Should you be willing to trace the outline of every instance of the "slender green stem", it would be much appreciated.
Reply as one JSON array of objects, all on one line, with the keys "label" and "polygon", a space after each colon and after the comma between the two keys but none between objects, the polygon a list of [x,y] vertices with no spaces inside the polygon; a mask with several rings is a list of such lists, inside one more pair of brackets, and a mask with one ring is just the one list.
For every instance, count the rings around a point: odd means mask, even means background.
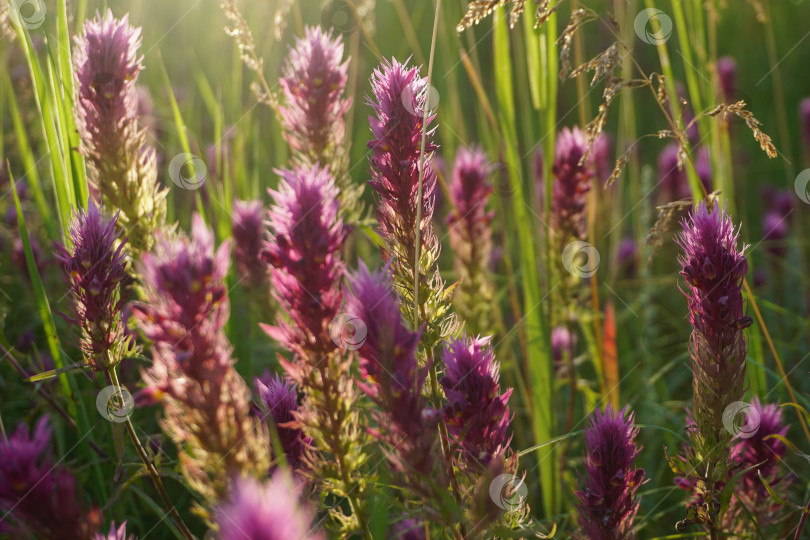
[{"label": "slender green stem", "polygon": [[[173,519],[183,535],[188,540],[193,540],[195,538],[184,523],[167,493],[160,477],[159,473],[149,458],[145,450],[139,440],[131,421],[128,417],[125,422],[129,436],[133,443],[140,458],[147,470],[152,480],[155,487]],[[108,370],[111,381],[116,388],[121,388],[115,368],[113,367]]]}]

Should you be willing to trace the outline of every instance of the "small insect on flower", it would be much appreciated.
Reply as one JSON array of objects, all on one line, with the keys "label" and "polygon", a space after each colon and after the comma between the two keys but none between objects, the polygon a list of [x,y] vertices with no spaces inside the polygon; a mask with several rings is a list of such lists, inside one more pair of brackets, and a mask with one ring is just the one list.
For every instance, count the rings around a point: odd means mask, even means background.
[{"label": "small insect on flower", "polygon": [[86,211],[80,210],[75,213],[69,225],[67,246],[60,243],[55,244],[55,255],[61,266],[66,284],[69,290],[72,313],[68,318],[81,332],[80,345],[86,364],[98,371],[104,371],[119,364],[126,357],[136,354],[137,350],[132,336],[125,335],[122,310],[127,298],[121,292],[128,278],[126,270],[127,240],[121,239],[116,227],[118,215],[111,217],[102,212],[91,199]]}]

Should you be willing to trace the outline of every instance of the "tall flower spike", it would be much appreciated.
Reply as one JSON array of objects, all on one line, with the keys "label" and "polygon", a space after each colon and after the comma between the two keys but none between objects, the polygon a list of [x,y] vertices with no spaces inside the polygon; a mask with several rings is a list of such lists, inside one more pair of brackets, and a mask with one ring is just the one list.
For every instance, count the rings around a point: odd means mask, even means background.
[{"label": "tall flower spike", "polygon": [[552,171],[554,176],[551,209],[552,214],[551,221],[552,227],[559,232],[564,244],[573,239],[584,239],[586,234],[585,223],[585,212],[588,192],[595,172],[592,160],[587,158],[586,163],[580,163],[588,148],[588,142],[584,133],[576,125],[573,129],[565,128],[558,134]]},{"label": "tall flower spike", "polygon": [[307,359],[312,354],[323,355],[337,348],[329,333],[329,324],[340,312],[342,297],[339,284],[344,268],[339,258],[347,232],[338,214],[339,206],[334,178],[325,167],[314,166],[278,171],[282,179],[277,190],[269,192],[276,202],[268,213],[271,233],[264,252],[265,261],[271,266],[270,273],[276,296],[292,323],[280,318],[276,327],[264,327],[268,332],[288,349],[303,359]]},{"label": "tall flower spike", "polygon": [[310,478],[321,483],[326,491],[350,500],[352,515],[344,515],[338,504],[331,511],[336,523],[347,532],[364,529],[364,482],[358,470],[366,458],[363,449],[366,435],[356,406],[359,397],[351,377],[352,352],[332,330],[341,331],[343,295],[341,284],[344,266],[340,258],[347,232],[339,215],[339,206],[334,178],[326,167],[314,166],[278,171],[282,177],[277,191],[270,191],[276,203],[269,211],[270,236],[264,251],[265,260],[269,263],[274,292],[282,311],[275,326],[262,325],[265,330],[293,354],[292,360],[279,360],[288,375],[304,392],[303,402],[293,415],[305,434],[315,442],[315,449],[304,456],[301,468]]},{"label": "tall flower spike", "polygon": [[267,269],[261,258],[261,254],[265,239],[264,210],[260,200],[246,201],[236,200],[233,206],[232,226],[234,243],[233,254],[237,269],[240,278],[249,289],[256,290],[267,282]]},{"label": "tall flower spike", "polygon": [[345,88],[347,80],[348,59],[342,63],[344,48],[341,34],[334,36],[331,30],[325,31],[319,26],[305,28],[305,37],[297,39],[295,45],[291,47],[279,82],[284,96],[284,104],[278,108],[285,138],[293,152],[293,162],[300,166],[312,166],[318,164],[327,167],[334,176],[340,189],[341,211],[352,216],[351,223],[363,213],[361,199],[363,186],[352,182],[348,170],[348,152],[346,147],[344,118],[352,103],[351,97],[345,97]]},{"label": "tall flower spike", "polygon": [[303,464],[303,455],[312,442],[311,438],[304,435],[299,427],[290,425],[295,419],[294,413],[299,409],[298,403],[297,386],[282,378],[277,375],[272,377],[268,374],[260,378],[255,378],[255,387],[261,403],[260,411],[264,419],[273,422],[288,464],[294,470],[300,469]]},{"label": "tall flower spike", "polygon": [[492,233],[491,224],[495,213],[487,210],[487,202],[493,191],[493,187],[488,178],[490,174],[491,166],[484,153],[479,149],[461,148],[456,157],[450,187],[450,198],[453,206],[447,218],[450,243],[454,253],[454,264],[457,276],[462,280],[456,299],[461,318],[475,331],[481,332],[490,330],[490,313],[493,300],[493,292],[488,270],[492,248]]},{"label": "tall flower spike", "polygon": [[20,424],[15,431],[7,440],[0,438],[0,518],[0,533],[10,533],[10,538],[66,538],[89,539],[98,524],[98,514],[96,510],[86,514],[79,505],[76,489],[76,479],[65,468],[45,457],[51,444],[51,428],[46,417],[42,417],[31,435],[26,424]]},{"label": "tall flower spike", "polygon": [[121,241],[116,227],[117,215],[109,218],[90,200],[87,211],[77,210],[69,226],[69,246],[57,243],[55,247],[55,255],[60,264],[69,290],[72,309],[71,322],[81,330],[80,345],[86,364],[97,371],[105,371],[119,364],[125,357],[137,354],[137,349],[131,336],[126,336],[121,310],[126,300],[121,293],[122,284],[127,278],[126,268],[127,244],[126,240]]},{"label": "tall flower spike", "polygon": [[696,494],[709,503],[708,516],[688,516],[686,522],[701,521],[711,528],[722,522],[716,498],[720,483],[725,482],[728,470],[727,450],[732,434],[724,428],[723,415],[729,405],[743,398],[747,347],[744,329],[751,324],[751,318],[746,316],[741,289],[747,266],[744,250],[738,247],[739,233],[724,210],[716,208],[711,213],[702,202],[683,223],[683,231],[676,240],[684,252],[679,258],[687,287],[684,292],[688,300],[690,322],[693,328],[690,343],[690,352],[693,375],[693,400],[691,412],[696,426],[690,432],[692,452],[687,452],[693,462],[687,465],[692,476],[698,476],[705,488],[705,493]]},{"label": "tall flower spike", "polygon": [[458,445],[461,453],[463,467],[478,471],[485,469],[493,459],[504,457],[511,441],[510,426],[511,419],[508,403],[512,388],[501,394],[499,384],[500,366],[495,360],[493,351],[489,343],[491,338],[465,338],[450,343],[445,349],[442,357],[446,371],[440,382],[448,399],[444,413],[449,433]]},{"label": "tall flower spike", "polygon": [[157,176],[155,151],[146,144],[146,131],[139,123],[136,81],[142,66],[138,51],[141,41],[141,29],[130,26],[126,15],[119,21],[109,10],[104,18],[100,14],[85,23],[82,34],[76,38],[74,61],[76,77],[76,123],[81,139],[81,149],[88,161],[94,191],[104,203],[121,211],[120,228],[127,231],[130,241],[133,260],[137,260],[140,254],[151,249],[154,243],[155,232],[165,225],[166,191],[160,187]]},{"label": "tall flower spike", "polygon": [[[436,174],[432,164],[433,151],[438,147],[432,142],[434,129],[424,126],[427,131],[424,157],[421,151],[422,132],[425,107],[429,107],[427,82],[419,76],[418,67],[410,67],[393,59],[384,63],[374,71],[371,81],[374,97],[368,101],[375,114],[369,117],[373,139],[368,143],[372,178],[370,183],[376,194],[376,215],[380,232],[385,242],[382,251],[383,260],[390,265],[397,294],[402,298],[401,311],[410,325],[415,319],[414,308],[414,269],[417,234],[420,238],[420,256],[417,265],[419,281],[419,311],[421,322],[426,323],[422,344],[430,347],[457,333],[457,324],[450,312],[451,289],[445,289],[436,264],[440,249],[432,224],[435,201]],[[423,158],[424,164],[422,175],[422,205],[418,209],[419,166]],[[428,114],[427,124],[433,121],[435,114]],[[419,212],[420,220],[417,233],[417,216]]]},{"label": "tall flower spike", "polygon": [[219,539],[228,540],[326,540],[324,533],[313,531],[313,514],[307,509],[300,506],[294,482],[284,470],[279,470],[269,480],[262,484],[251,478],[239,479],[229,500],[220,506],[216,512],[216,518],[219,529]]},{"label": "tall flower spike", "polygon": [[[231,350],[223,329],[229,315],[229,305],[224,281],[230,262],[228,242],[223,243],[215,253],[213,234],[196,214],[192,221],[191,239],[182,235],[175,239],[162,238],[155,252],[144,255],[140,270],[145,290],[146,302],[132,309],[144,333],[153,343],[153,363],[143,376],[149,391],[162,399],[165,415],[161,426],[181,448],[181,468],[188,482],[210,505],[226,496],[233,476],[243,475],[264,476],[270,465],[270,443],[266,431],[250,413],[250,392],[245,382],[235,370]],[[210,519],[205,510],[199,509],[202,515]]]},{"label": "tall flower spike", "polygon": [[627,413],[627,407],[615,413],[609,403],[604,413],[597,409],[591,418],[591,423],[585,434],[585,472],[580,478],[577,494],[579,511],[578,520],[579,529],[574,537],[585,540],[632,540],[635,536],[632,529],[634,519],[639,507],[636,497],[637,490],[644,482],[644,470],[635,468],[634,462],[641,449],[635,442],[639,429],[634,422],[634,413]]},{"label": "tall flower spike", "polygon": [[430,412],[421,394],[426,372],[417,364],[416,351],[421,332],[413,332],[404,325],[398,301],[392,293],[390,281],[384,271],[371,273],[361,261],[359,270],[349,278],[351,293],[347,301],[347,310],[366,324],[367,336],[358,350],[363,383],[358,384],[380,408],[374,413],[381,431],[377,436],[391,446],[389,459],[408,485],[422,496],[435,495],[430,485],[447,486],[439,480],[441,471],[434,467],[435,427],[429,421]]}]

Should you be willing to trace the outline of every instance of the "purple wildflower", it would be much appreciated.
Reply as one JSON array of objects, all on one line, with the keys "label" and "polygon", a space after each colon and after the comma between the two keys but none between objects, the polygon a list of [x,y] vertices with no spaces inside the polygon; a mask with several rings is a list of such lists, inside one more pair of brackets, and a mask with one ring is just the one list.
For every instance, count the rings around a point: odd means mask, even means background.
[{"label": "purple wildflower", "polygon": [[[336,347],[330,336],[329,325],[339,313],[342,303],[342,292],[339,286],[344,267],[340,255],[347,232],[338,213],[339,206],[334,179],[327,168],[311,167],[279,171],[282,179],[277,191],[269,191],[276,203],[268,212],[271,234],[263,255],[271,266],[270,273],[276,296],[292,324],[279,317],[276,327],[264,326],[266,332],[303,360],[317,361]],[[294,380],[300,382],[298,376],[290,373]]]},{"label": "purple wildflower", "polygon": [[256,378],[254,382],[261,404],[261,411],[263,419],[269,417],[274,424],[288,464],[295,470],[301,468],[304,454],[312,442],[311,438],[304,436],[299,426],[294,424],[295,420],[294,412],[298,410],[298,403],[297,386],[277,375],[271,378],[269,373],[260,378]]},{"label": "purple wildflower", "polygon": [[431,413],[426,407],[421,394],[426,372],[418,367],[416,352],[421,332],[414,332],[405,327],[400,311],[399,302],[391,291],[390,278],[382,271],[371,273],[361,261],[360,269],[350,279],[351,294],[347,301],[347,310],[366,324],[367,330],[366,339],[358,350],[363,382],[358,384],[380,408],[377,418],[383,432],[378,435],[392,446],[391,459],[396,468],[410,479],[413,472],[425,479],[429,478],[433,469],[434,430],[426,417]]},{"label": "purple wildflower", "polygon": [[560,325],[554,327],[551,332],[551,345],[553,358],[555,363],[559,363],[566,359],[572,357],[577,343],[577,336],[569,330],[566,325]]},{"label": "purple wildflower", "polygon": [[265,283],[267,274],[266,267],[260,258],[265,239],[264,213],[262,204],[260,200],[246,201],[236,200],[233,206],[232,226],[234,243],[233,254],[239,276],[249,288],[256,289]]},{"label": "purple wildflower", "polygon": [[329,165],[328,157],[343,140],[345,132],[344,115],[351,106],[351,98],[343,98],[347,78],[348,60],[342,62],[344,48],[341,35],[334,36],[331,30],[327,32],[317,26],[305,28],[305,38],[296,40],[295,46],[291,48],[279,82],[285,97],[285,104],[279,108],[285,137],[293,151],[309,158],[308,164],[320,163],[323,167]]},{"label": "purple wildflower", "polygon": [[[370,183],[376,194],[376,215],[380,232],[385,241],[382,251],[383,262],[393,261],[391,268],[395,284],[400,293],[412,289],[414,276],[418,194],[420,159],[424,158],[422,190],[421,222],[418,227],[421,247],[418,270],[424,285],[424,292],[420,297],[420,303],[427,302],[430,294],[441,290],[443,285],[435,264],[440,247],[432,226],[432,218],[435,206],[436,173],[432,163],[433,152],[437,147],[433,142],[434,129],[424,126],[427,131],[425,155],[421,154],[421,145],[424,111],[427,104],[427,81],[420,77],[418,67],[409,67],[393,59],[374,71],[371,82],[374,98],[368,101],[375,114],[369,117],[373,139],[368,142],[372,178]],[[434,119],[435,114],[427,114],[427,125]],[[406,304],[406,318],[412,320],[407,311],[410,307]]]},{"label": "purple wildflower", "polygon": [[488,277],[488,269],[492,247],[492,231],[491,224],[495,213],[487,210],[487,202],[493,191],[493,186],[488,180],[491,167],[484,153],[479,149],[461,148],[456,156],[450,188],[450,197],[453,207],[447,218],[449,228],[448,233],[455,258],[454,264],[457,275],[461,280],[460,291],[456,298],[462,318],[475,330],[487,330],[489,325],[488,318],[493,296],[492,287]]},{"label": "purple wildflower", "polygon": [[[691,190],[685,168],[679,169],[678,164],[679,147],[677,143],[669,143],[659,155],[658,162],[660,193],[661,202],[670,202],[691,197]],[[702,147],[697,152],[695,158],[695,170],[707,193],[711,192],[711,162],[708,148]],[[682,167],[688,167],[689,163],[684,163]]]},{"label": "purple wildflower", "polygon": [[139,125],[138,102],[136,83],[142,66],[138,51],[141,41],[141,29],[130,26],[126,15],[119,21],[109,10],[104,18],[100,14],[85,23],[82,34],[76,38],[74,61],[76,77],[76,123],[82,142],[82,151],[87,158],[94,190],[98,192],[103,200],[121,211],[120,228],[129,230],[129,235],[134,253],[150,250],[154,242],[154,232],[163,225],[165,218],[165,190],[161,189],[157,180],[156,160],[154,150],[145,144],[146,131]]},{"label": "purple wildflower", "polygon": [[127,255],[126,240],[119,241],[119,234],[116,230],[117,215],[109,218],[91,200],[86,211],[77,211],[70,223],[69,229],[70,247],[57,243],[55,247],[55,256],[60,263],[66,283],[69,289],[72,312],[71,321],[81,329],[80,345],[86,364],[98,371],[106,370],[117,365],[135,351],[134,340],[126,336],[122,316],[122,309],[126,300],[121,293],[122,283],[127,277],[125,260]]},{"label": "purple wildflower", "polygon": [[588,159],[586,163],[579,163],[587,152],[588,143],[584,133],[576,125],[573,129],[565,128],[558,134],[554,162],[552,169],[554,180],[552,191],[551,218],[551,226],[560,233],[564,244],[571,239],[584,239],[586,234],[585,225],[585,212],[587,201],[587,194],[591,187],[591,183],[594,173],[592,161]]},{"label": "purple wildflower", "polygon": [[[683,223],[684,230],[676,239],[683,251],[679,259],[687,288],[684,292],[688,299],[691,324],[693,328],[690,344],[690,352],[693,374],[693,402],[691,411],[695,426],[690,432],[692,447],[687,453],[690,461],[701,460],[690,464],[688,473],[692,476],[708,471],[709,477],[701,478],[706,493],[698,493],[698,498],[714,503],[718,486],[727,479],[728,461],[723,454],[730,441],[730,432],[724,428],[723,413],[730,404],[741,399],[744,390],[745,364],[747,345],[743,329],[751,324],[751,318],[746,316],[741,289],[747,266],[744,249],[738,248],[739,233],[724,210],[716,208],[710,213],[702,202]],[[717,509],[713,503],[708,511],[706,524],[712,527],[721,522],[723,516],[716,516]]]},{"label": "purple wildflower", "polygon": [[725,103],[731,103],[735,100],[737,73],[737,64],[733,57],[729,56],[723,56],[717,60],[717,73],[720,86]]},{"label": "purple wildflower", "polygon": [[278,470],[271,479],[262,484],[251,478],[242,478],[237,481],[229,501],[221,505],[216,512],[216,518],[219,528],[219,537],[224,540],[325,540],[325,535],[321,532],[314,531],[312,526],[313,514],[307,509],[300,506],[296,489],[292,478],[282,470]]},{"label": "purple wildflower", "polygon": [[732,460],[739,464],[741,470],[752,468],[744,474],[735,488],[735,495],[756,517],[756,521],[760,529],[774,525],[781,506],[773,501],[759,477],[760,473],[772,488],[782,493],[790,486],[792,479],[790,475],[782,474],[780,464],[787,451],[787,446],[781,439],[770,437],[774,435],[785,437],[789,427],[783,422],[781,409],[775,404],[763,404],[755,397],[750,406],[748,413],[758,420],[756,431],[749,437],[736,439],[731,450]]},{"label": "purple wildflower", "polygon": [[631,237],[622,239],[619,245],[617,255],[617,261],[619,265],[621,275],[625,277],[635,277],[637,272],[637,249],[635,240]]},{"label": "purple wildflower", "polygon": [[405,518],[393,525],[389,533],[389,537],[393,540],[424,540],[426,539],[424,522],[413,518]]},{"label": "purple wildflower", "polygon": [[42,417],[36,426],[32,435],[22,422],[8,440],[0,440],[0,532],[13,532],[12,538],[69,538],[88,539],[92,536],[90,530],[97,527],[98,512],[94,510],[86,514],[80,506],[76,490],[76,480],[71,473],[45,456],[50,446],[52,430],[46,417]]},{"label": "purple wildflower", "polygon": [[184,473],[191,486],[210,502],[221,499],[233,474],[265,474],[269,466],[269,442],[266,431],[250,416],[250,392],[245,382],[233,367],[232,351],[223,329],[230,313],[225,280],[230,260],[228,242],[223,243],[215,253],[213,235],[198,215],[193,215],[191,238],[181,235],[173,240],[164,238],[157,246],[156,252],[144,254],[141,271],[147,302],[137,305],[133,310],[145,335],[153,342],[153,363],[143,377],[152,395],[162,400],[166,417],[162,426],[176,443],[183,446],[182,460]]},{"label": "purple wildflower", "polygon": [[635,442],[639,429],[634,422],[636,416],[625,408],[615,413],[608,403],[604,414],[597,408],[585,433],[585,473],[580,479],[577,495],[579,512],[579,530],[574,537],[591,540],[632,540],[635,536],[632,529],[634,519],[639,507],[636,497],[637,490],[644,482],[644,470],[635,468],[634,461],[642,449]]},{"label": "purple wildflower", "polygon": [[766,249],[777,257],[784,257],[787,252],[785,242],[789,235],[790,223],[790,216],[793,211],[792,204],[792,190],[775,190],[769,186],[765,187],[764,196],[766,211],[762,221],[762,232]]},{"label": "purple wildflower", "polygon": [[122,522],[120,526],[116,527],[115,521],[111,522],[109,532],[106,534],[96,533],[94,540],[137,540],[135,534],[127,534],[126,527],[126,521]]},{"label": "purple wildflower", "polygon": [[444,414],[449,434],[459,445],[465,466],[477,470],[485,469],[492,460],[505,457],[511,438],[509,429],[511,420],[508,403],[512,388],[500,393],[499,378],[500,365],[495,361],[493,349],[489,346],[490,337],[482,338],[466,338],[452,342],[446,347],[442,358],[445,366],[445,373],[440,381],[448,400]]}]

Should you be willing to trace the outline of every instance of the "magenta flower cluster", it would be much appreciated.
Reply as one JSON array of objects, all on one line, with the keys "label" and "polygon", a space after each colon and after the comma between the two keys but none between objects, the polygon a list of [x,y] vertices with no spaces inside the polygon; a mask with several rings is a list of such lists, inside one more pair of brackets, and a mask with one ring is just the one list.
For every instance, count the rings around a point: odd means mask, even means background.
[{"label": "magenta flower cluster", "polygon": [[588,157],[582,162],[588,150],[588,142],[584,133],[576,125],[573,129],[565,128],[558,134],[552,171],[554,177],[551,206],[552,211],[551,224],[561,235],[564,242],[573,238],[584,239],[586,234],[585,212],[587,201],[587,195],[591,187],[591,181],[595,173],[592,159]]},{"label": "magenta flower cluster", "polygon": [[90,200],[87,210],[76,212],[69,226],[69,246],[56,243],[54,253],[61,266],[70,295],[72,313],[69,317],[70,321],[81,330],[80,345],[86,364],[98,371],[104,371],[117,365],[136,348],[131,337],[125,336],[125,327],[122,317],[122,310],[126,300],[121,290],[128,280],[125,260],[127,255],[126,240],[122,240],[116,228],[117,216],[108,217]]},{"label": "magenta flower cluster", "polygon": [[294,470],[302,469],[303,464],[303,456],[312,443],[312,439],[304,435],[300,427],[295,424],[295,412],[299,409],[297,385],[277,375],[273,376],[267,375],[255,379],[255,386],[260,402],[259,412],[263,418],[272,420],[277,432],[278,438],[285,455],[288,465]]},{"label": "magenta flower cluster", "polygon": [[98,517],[94,512],[86,513],[80,505],[76,490],[76,478],[59,463],[54,463],[47,455],[50,450],[52,429],[46,416],[38,421],[33,433],[29,433],[28,427],[21,423],[8,439],[0,439],[0,522],[0,535],[8,534],[13,538],[89,538],[97,524]]},{"label": "magenta flower cluster", "polygon": [[447,398],[444,413],[448,431],[461,452],[463,466],[480,471],[486,468],[492,460],[505,458],[511,439],[510,426],[511,418],[508,402],[513,389],[501,393],[499,384],[500,366],[495,360],[489,337],[483,338],[465,338],[448,343],[442,358],[445,369],[441,384]]},{"label": "magenta flower cluster", "polygon": [[265,240],[264,209],[261,200],[244,201],[236,200],[233,205],[232,225],[233,245],[233,256],[240,280],[250,289],[257,289],[267,282],[267,269],[262,260],[261,255]]},{"label": "magenta flower cluster", "polygon": [[585,470],[580,479],[577,493],[579,514],[579,530],[574,536],[583,540],[630,540],[634,538],[633,522],[639,507],[636,494],[644,479],[644,470],[635,468],[634,461],[642,449],[635,442],[639,429],[635,425],[635,414],[626,408],[615,412],[609,404],[604,412],[598,409],[594,413],[585,434]]}]

